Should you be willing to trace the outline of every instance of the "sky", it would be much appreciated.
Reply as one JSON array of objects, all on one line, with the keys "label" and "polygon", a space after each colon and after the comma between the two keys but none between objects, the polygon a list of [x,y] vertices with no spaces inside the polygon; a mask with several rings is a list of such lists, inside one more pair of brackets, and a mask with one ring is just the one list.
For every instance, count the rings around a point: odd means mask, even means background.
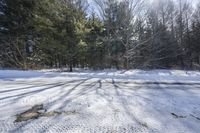
[{"label": "sky", "polygon": [[[197,4],[199,0],[188,0],[186,1],[191,2],[195,5]],[[93,1],[95,0],[88,0],[88,3],[93,6],[94,6],[94,2]],[[156,1],[154,0],[145,0],[148,1]],[[175,0],[173,1],[177,1],[179,0]]]},{"label": "sky", "polygon": [[[88,12],[92,12],[96,10],[97,7],[96,6],[94,0],[88,0],[89,5],[89,9]],[[196,7],[196,6],[200,0],[185,0],[187,1],[193,3],[193,6]],[[151,1],[157,1],[155,0],[144,0],[148,2]],[[173,0],[176,1],[180,1],[178,0]],[[185,1],[183,0],[181,0],[183,1]]]}]

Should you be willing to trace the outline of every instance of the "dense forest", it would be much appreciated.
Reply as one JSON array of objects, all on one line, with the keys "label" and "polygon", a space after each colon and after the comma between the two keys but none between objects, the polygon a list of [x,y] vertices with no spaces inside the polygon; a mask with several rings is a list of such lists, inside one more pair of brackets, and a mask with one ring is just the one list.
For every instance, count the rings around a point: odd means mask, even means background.
[{"label": "dense forest", "polygon": [[30,69],[53,68],[67,68],[71,71],[75,68],[81,68],[102,69],[106,68],[127,69],[159,69],[163,68],[186,69],[190,69],[195,70],[200,69],[200,4],[193,4],[192,2],[184,0],[157,0],[150,2],[146,0],[93,0],[89,1],[83,0],[0,0],[0,68]]}]

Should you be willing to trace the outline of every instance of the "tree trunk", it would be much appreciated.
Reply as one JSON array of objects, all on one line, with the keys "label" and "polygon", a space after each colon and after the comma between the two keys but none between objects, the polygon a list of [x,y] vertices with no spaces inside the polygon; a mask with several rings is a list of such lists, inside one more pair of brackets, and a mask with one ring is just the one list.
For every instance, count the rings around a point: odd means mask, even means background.
[{"label": "tree trunk", "polygon": [[126,61],[126,69],[129,70],[129,58],[127,56]]},{"label": "tree trunk", "polygon": [[71,58],[69,64],[70,70],[70,72],[73,72],[73,63]]}]

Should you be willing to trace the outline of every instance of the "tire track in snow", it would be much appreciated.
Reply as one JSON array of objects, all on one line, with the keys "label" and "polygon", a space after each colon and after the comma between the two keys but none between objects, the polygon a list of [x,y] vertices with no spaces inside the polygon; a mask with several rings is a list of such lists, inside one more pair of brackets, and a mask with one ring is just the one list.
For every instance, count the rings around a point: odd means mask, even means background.
[{"label": "tire track in snow", "polygon": [[55,132],[64,133],[106,133],[145,133],[148,131],[141,126],[128,125],[118,126],[95,126],[84,124],[86,125],[80,124],[70,123],[67,121],[58,121],[60,122],[54,121],[50,121],[51,119],[47,121],[42,121],[42,124],[40,120],[35,120],[32,122],[14,123],[16,124],[3,121],[0,121],[0,132],[3,133],[19,132],[28,133],[57,133]]}]

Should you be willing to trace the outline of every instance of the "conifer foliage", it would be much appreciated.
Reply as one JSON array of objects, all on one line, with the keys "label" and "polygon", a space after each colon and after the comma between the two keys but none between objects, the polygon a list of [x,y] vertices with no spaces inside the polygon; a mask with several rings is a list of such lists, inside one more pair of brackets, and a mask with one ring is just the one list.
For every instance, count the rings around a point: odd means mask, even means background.
[{"label": "conifer foliage", "polygon": [[[34,69],[47,68],[69,68],[69,71],[73,71],[73,68],[78,67],[95,69],[114,68],[120,69],[147,68],[170,68],[193,69],[200,69],[200,5],[195,6],[185,0],[159,0],[151,2],[145,2],[142,0],[91,0],[88,2],[85,0],[24,0],[0,0],[0,68]],[[94,10],[91,10],[92,5]]]}]

